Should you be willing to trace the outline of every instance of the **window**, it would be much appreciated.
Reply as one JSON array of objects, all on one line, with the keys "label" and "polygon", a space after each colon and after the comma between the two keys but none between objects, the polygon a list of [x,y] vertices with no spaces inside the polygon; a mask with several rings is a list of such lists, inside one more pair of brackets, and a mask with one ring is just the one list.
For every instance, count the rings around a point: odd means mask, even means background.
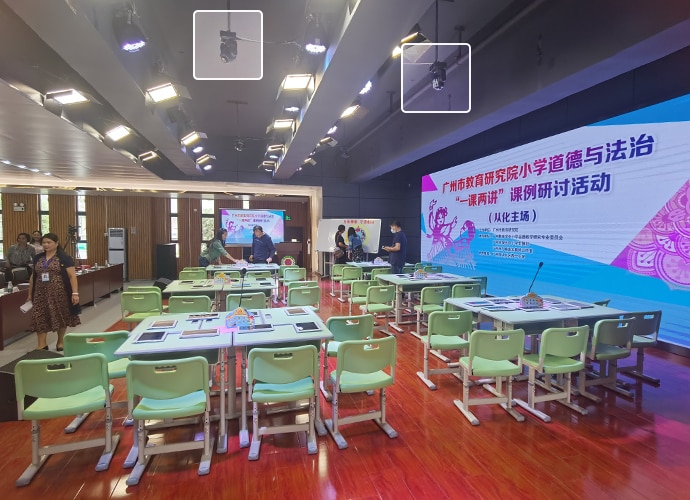
[{"label": "window", "polygon": [[[50,232],[50,225],[49,202],[49,195],[39,195],[39,222],[40,226],[37,229],[43,234]],[[35,230],[31,227],[31,231]]]},{"label": "window", "polygon": [[4,258],[4,253],[3,234],[3,230],[2,209],[2,195],[0,192],[0,258]]},{"label": "window", "polygon": [[205,244],[215,237],[215,205],[214,200],[201,200],[201,210],[202,214],[201,225],[201,250],[205,249]]},{"label": "window", "polygon": [[77,245],[77,259],[87,260],[87,223],[86,210],[85,195],[77,195],[77,233],[76,237]]},{"label": "window", "polygon": [[178,203],[176,198],[170,198],[171,225],[171,242],[174,242],[176,245],[176,257],[179,258],[178,223]]}]

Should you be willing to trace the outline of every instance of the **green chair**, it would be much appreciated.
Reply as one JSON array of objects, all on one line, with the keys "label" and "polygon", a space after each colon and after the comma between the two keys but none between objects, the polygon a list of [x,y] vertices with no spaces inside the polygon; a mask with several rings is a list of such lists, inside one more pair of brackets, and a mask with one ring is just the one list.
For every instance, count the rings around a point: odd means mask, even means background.
[{"label": "green chair", "polygon": [[306,269],[295,266],[295,267],[286,268],[284,271],[284,276],[278,279],[283,286],[282,296],[285,301],[287,298],[287,290],[288,284],[292,282],[296,282],[306,280]]},{"label": "green chair", "polygon": [[442,273],[444,268],[440,265],[427,265],[423,267],[423,270],[428,273]]},{"label": "green chair", "polygon": [[420,303],[414,306],[417,318],[416,331],[410,331],[411,334],[421,339],[422,337],[422,328],[423,316],[435,311],[444,311],[444,300],[450,297],[451,290],[449,286],[430,286],[422,288],[420,296]]},{"label": "green chair", "polygon": [[403,274],[413,274],[416,269],[414,265],[405,265],[407,266],[403,266],[402,271]]},{"label": "green chair", "polygon": [[414,265],[415,270],[419,269],[423,269],[426,267],[434,265],[432,264],[434,263],[423,261],[421,262],[419,262]]},{"label": "green chair", "polygon": [[[549,401],[556,401],[578,412],[583,415],[587,415],[587,410],[571,401],[572,391],[572,374],[583,370],[585,366],[587,343],[589,336],[589,326],[585,326],[561,328],[548,328],[542,333],[538,353],[524,355],[523,362],[529,369],[528,394],[528,401],[517,399],[513,400],[519,405],[545,422],[550,422],[551,417],[535,408],[535,403]],[[552,384],[552,375],[565,376],[565,388],[560,390]],[[546,394],[536,395],[536,385],[546,390]],[[537,374],[545,375],[543,381],[537,379]]]},{"label": "green chair", "polygon": [[331,271],[331,291],[330,295],[334,297],[336,296],[335,291],[335,283],[342,280],[343,269],[347,266],[344,264],[333,264]]},{"label": "green chair", "polygon": [[121,303],[122,321],[129,324],[131,331],[131,325],[140,322],[144,319],[151,316],[161,316],[163,312],[160,294],[154,291],[138,292],[127,292],[121,292]]},{"label": "green chair", "polygon": [[619,372],[639,379],[645,382],[656,385],[660,385],[660,379],[644,374],[644,350],[648,347],[656,347],[662,313],[659,309],[658,311],[631,313],[636,319],[634,325],[632,342],[631,347],[637,350],[636,355],[636,364],[631,366],[619,367]]},{"label": "green chair", "polygon": [[188,271],[186,270],[196,271],[200,271],[200,270],[205,272],[206,270],[206,268],[205,267],[193,266],[188,266],[183,268],[183,270]]},{"label": "green chair", "polygon": [[321,381],[321,391],[327,401],[331,401],[332,395],[326,386],[328,379],[328,358],[337,357],[338,349],[342,342],[352,340],[363,340],[373,338],[374,321],[372,315],[367,314],[355,316],[337,316],[331,317],[327,320],[326,325],[328,329],[333,335],[333,340],[324,340],[323,349],[324,353],[323,357],[322,368],[323,375]]},{"label": "green chair", "polygon": [[379,285],[377,280],[371,279],[373,280],[356,280],[352,282],[351,287],[351,291],[349,299],[349,315],[353,315],[353,305],[357,305],[362,306],[366,301],[366,293],[367,289],[371,286],[375,286]]},{"label": "green chair", "polygon": [[[137,452],[137,462],[126,482],[129,487],[138,484],[152,456],[160,454],[198,449],[203,450],[198,469],[198,475],[205,475],[210,472],[212,445],[210,434],[210,406],[208,364],[204,357],[196,356],[183,359],[175,359],[160,361],[131,361],[126,372],[128,407],[136,426],[136,433],[133,446]],[[146,447],[147,436],[146,421],[189,417],[203,415],[203,440],[160,444]]]},{"label": "green chair", "polygon": [[372,286],[367,289],[365,303],[361,307],[362,311],[373,315],[374,316],[378,313],[383,313],[385,317],[385,330],[381,330],[381,332],[391,336],[392,334],[389,330],[389,313],[394,311],[395,307],[395,288],[393,284],[386,286]]},{"label": "green chair", "polygon": [[429,379],[430,375],[445,374],[452,374],[460,378],[459,362],[451,363],[448,357],[447,367],[436,369],[429,369],[429,354],[432,350],[443,351],[464,350],[470,345],[467,339],[472,330],[473,320],[472,312],[468,311],[447,312],[443,311],[434,311],[429,314],[427,335],[421,339],[424,344],[423,371],[417,372],[417,376],[433,391],[438,387]]},{"label": "green chair", "polygon": [[[512,377],[521,373],[522,369],[525,334],[523,329],[500,331],[476,330],[470,336],[469,354],[460,358],[460,364],[463,374],[463,400],[454,400],[454,404],[473,425],[479,425],[479,421],[471,411],[469,407],[475,405],[498,404],[519,422],[524,421],[525,417],[512,408],[513,403],[512,392]],[[469,377],[479,377],[484,378],[495,377],[496,383],[495,388],[489,384],[483,384],[484,389],[492,393],[493,397],[470,398],[469,391],[473,383]],[[503,379],[506,379],[506,393],[502,392]]]},{"label": "green chair", "polygon": [[130,292],[155,292],[160,296],[162,307],[163,312],[167,312],[168,306],[163,304],[163,298],[161,289],[157,286],[152,285],[148,286],[140,285],[134,286],[128,286],[125,291]]},{"label": "green chair", "polygon": [[[103,446],[104,450],[96,467],[96,471],[102,471],[108,468],[120,438],[119,434],[112,435],[112,422],[111,395],[113,388],[109,383],[107,361],[105,355],[95,353],[78,356],[65,357],[56,362],[56,359],[26,360],[18,362],[15,368],[15,386],[19,420],[31,420],[31,438],[32,462],[16,481],[16,486],[27,486],[49,457],[53,454]],[[40,421],[91,412],[105,409],[105,433],[104,437],[66,443],[41,446]],[[26,396],[37,398],[33,403],[25,407]],[[60,473],[66,472],[60,468]],[[78,470],[82,466],[77,464]],[[68,464],[67,469],[73,466]]]},{"label": "green chair", "polygon": [[472,276],[471,279],[477,280],[480,284],[480,295],[481,297],[485,297],[487,295],[487,291],[488,277],[486,276]]},{"label": "green chair", "polygon": [[634,393],[617,385],[617,377],[618,371],[617,364],[618,360],[630,357],[632,349],[632,342],[636,317],[626,317],[618,319],[608,319],[597,321],[594,326],[591,343],[587,353],[587,360],[599,363],[599,375],[588,380],[585,368],[579,373],[578,390],[580,395],[588,398],[597,403],[601,401],[600,397],[586,391],[587,387],[598,385],[630,398],[634,398]]},{"label": "green chair", "polygon": [[241,299],[241,304],[244,309],[249,309],[253,310],[258,309],[266,309],[266,295],[262,292],[253,292],[255,293],[232,294],[228,294],[226,298],[226,311],[234,311],[240,304],[240,297]]},{"label": "green chair", "polygon": [[250,278],[259,279],[271,279],[273,278],[273,274],[269,271],[263,270],[248,270],[246,274],[246,277]]},{"label": "green chair", "polygon": [[[345,266],[343,270],[341,281],[340,292],[340,296],[338,300],[342,303],[346,303],[345,292],[345,286],[351,287],[352,281],[363,280],[363,272],[362,268],[357,267],[353,266]],[[351,291],[348,291],[348,298]]]},{"label": "green chair", "polygon": [[191,269],[183,270],[179,272],[179,280],[203,280],[207,278],[207,273],[205,269],[197,268],[199,269]]},{"label": "green chair", "polygon": [[[372,419],[391,438],[396,438],[399,434],[386,422],[386,388],[391,386],[395,383],[396,355],[396,337],[387,337],[370,340],[350,340],[342,342],[338,348],[337,354],[336,369],[330,373],[330,381],[333,388],[332,405],[332,418],[325,420],[326,427],[340,449],[348,448],[348,444],[340,431],[340,426]],[[339,395],[343,394],[363,392],[374,390],[380,390],[379,410],[342,417],[339,414]]]},{"label": "green chair", "polygon": [[307,281],[296,281],[290,282],[287,284],[287,288],[288,292],[293,289],[303,287],[319,287],[319,281],[309,280]]},{"label": "green chair", "polygon": [[[129,358],[115,356],[115,352],[128,338],[129,332],[122,330],[117,331],[92,333],[67,333],[64,338],[64,355],[68,357],[78,356],[96,353],[104,355],[106,359],[109,380],[124,378]],[[74,420],[64,429],[65,433],[74,433],[90,413],[83,413],[76,416]],[[125,425],[132,425],[132,420],[128,417],[125,421]],[[113,402],[112,408],[120,406]]]},{"label": "green chair", "polygon": [[298,287],[288,291],[287,304],[288,307],[303,306],[313,306],[316,311],[319,311],[320,307],[321,291],[320,287]]},{"label": "green chair", "polygon": [[[451,298],[479,297],[481,296],[481,286],[479,282],[474,284],[456,284],[452,286],[451,293]],[[457,307],[450,304],[445,301],[443,311],[453,311],[458,309]]]},{"label": "green chair", "polygon": [[[249,400],[253,402],[252,415],[253,429],[248,459],[258,461],[262,437],[267,435],[306,431],[308,454],[317,454],[315,426],[318,371],[318,352],[316,347],[311,345],[277,348],[254,348],[250,350],[248,358],[248,374]],[[308,422],[270,426],[259,426],[259,404],[290,402],[298,401],[304,399],[309,399]]]},{"label": "green chair", "polygon": [[377,276],[380,274],[390,274],[391,272],[391,268],[389,267],[384,267],[386,268],[378,267],[380,268],[375,268],[371,270],[369,279],[374,280],[376,280],[378,284],[382,285],[383,283],[378,280]]},{"label": "green chair", "polygon": [[212,303],[211,299],[207,296],[203,295],[172,295],[168,301],[169,313],[173,314],[178,313],[210,312]]}]

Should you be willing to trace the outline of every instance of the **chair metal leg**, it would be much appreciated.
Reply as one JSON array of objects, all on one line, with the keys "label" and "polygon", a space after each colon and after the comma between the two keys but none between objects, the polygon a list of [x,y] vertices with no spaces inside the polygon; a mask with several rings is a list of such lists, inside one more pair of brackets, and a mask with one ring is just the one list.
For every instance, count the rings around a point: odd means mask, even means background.
[{"label": "chair metal leg", "polygon": [[417,376],[432,390],[436,390],[437,388],[435,384],[429,379],[429,343],[424,341],[423,368],[423,372],[417,372]]},{"label": "chair metal leg", "polygon": [[473,426],[476,426],[480,424],[480,422],[477,418],[469,409],[469,389],[472,384],[469,379],[469,375],[466,369],[463,372],[463,400],[454,400],[455,405],[462,413]]},{"label": "chair metal leg", "polygon": [[619,368],[619,372],[624,375],[636,378],[642,381],[656,386],[660,385],[660,380],[661,379],[644,374],[644,348],[637,348],[636,364],[631,366],[621,367]]},{"label": "chair metal leg", "polygon": [[252,436],[248,458],[250,460],[258,460],[260,451],[261,441],[262,437],[259,430],[258,419],[258,404],[254,400],[253,404],[252,415],[252,419],[253,427]]},{"label": "chair metal leg", "polygon": [[386,421],[386,391],[383,387],[380,391],[380,411],[381,415],[380,418],[374,419],[377,425],[387,434],[389,438],[393,439],[398,437],[398,432],[389,425]]},{"label": "chair metal leg", "polygon": [[326,419],[325,422],[327,428],[332,437],[336,443],[339,449],[345,449],[348,447],[348,443],[342,435],[338,428],[338,392],[334,389],[333,393],[332,404],[332,419]]}]

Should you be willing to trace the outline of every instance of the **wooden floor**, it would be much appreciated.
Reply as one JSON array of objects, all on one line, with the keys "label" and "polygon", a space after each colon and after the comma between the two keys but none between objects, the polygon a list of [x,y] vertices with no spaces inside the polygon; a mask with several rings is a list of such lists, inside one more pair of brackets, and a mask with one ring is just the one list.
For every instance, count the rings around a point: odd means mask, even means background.
[{"label": "wooden floor", "polygon": [[[647,357],[647,370],[663,379],[660,388],[633,382],[638,397],[633,401],[592,389],[605,397],[599,406],[582,399],[590,414],[582,417],[553,402],[540,405],[554,419],[548,424],[529,416],[520,424],[497,406],[479,407],[475,412],[482,424],[473,428],[451,402],[461,394],[461,383],[447,375],[433,377],[439,389],[432,392],[415,376],[422,363],[422,343],[407,333],[398,335],[397,382],[388,392],[388,422],[400,433],[398,439],[390,439],[372,422],[344,426],[343,433],[351,446],[339,451],[330,437],[318,438],[319,454],[307,456],[304,433],[265,437],[259,462],[247,461],[248,449],[238,448],[237,421],[230,421],[229,453],[213,456],[210,476],[198,477],[195,472],[201,453],[194,451],[154,457],[139,486],[127,488],[122,463],[132,441],[132,429],[121,427],[126,410],[115,410],[115,429],[123,436],[109,470],[98,473],[93,470],[101,451],[95,449],[52,456],[28,487],[15,488],[14,482],[30,461],[30,422],[0,422],[0,447],[4,458],[0,464],[0,490],[5,498],[24,499],[120,498],[129,496],[148,499],[217,498],[371,499],[376,498],[497,498],[561,499],[576,498],[689,498],[690,472],[690,359],[652,350]],[[71,437],[61,433],[68,419],[43,425],[43,441],[70,440],[101,434],[103,416],[95,413]],[[342,414],[374,406],[378,398],[361,395],[342,398]],[[152,441],[187,439],[201,427],[187,426],[152,435]],[[320,315],[324,318],[347,314],[348,308],[325,293]],[[517,383],[516,397],[526,397],[526,383]],[[124,386],[117,383],[115,401],[124,399]],[[322,400],[325,417],[330,415],[330,405]],[[330,282],[323,281],[324,292],[330,290]],[[434,357],[431,364],[441,366]]]}]

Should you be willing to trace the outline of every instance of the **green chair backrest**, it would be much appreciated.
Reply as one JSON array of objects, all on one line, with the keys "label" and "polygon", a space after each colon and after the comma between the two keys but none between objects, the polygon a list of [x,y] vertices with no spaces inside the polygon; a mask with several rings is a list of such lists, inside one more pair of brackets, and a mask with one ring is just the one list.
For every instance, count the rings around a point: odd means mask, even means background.
[{"label": "green chair backrest", "polygon": [[37,398],[57,398],[71,396],[100,386],[108,392],[109,383],[106,357],[102,354],[96,353],[54,359],[22,360],[15,367],[15,383],[17,400],[23,411],[25,395]]},{"label": "green chair backrest", "polygon": [[629,317],[635,317],[635,320],[633,328],[633,332],[635,336],[643,336],[651,339],[656,340],[659,332],[662,310],[656,311],[628,313]]},{"label": "green chair backrest", "polygon": [[620,319],[606,319],[595,322],[592,340],[593,347],[600,344],[613,346],[624,347],[630,349],[634,330],[634,324],[637,318],[628,316]]},{"label": "green chair backrest", "polygon": [[299,306],[320,305],[321,289],[318,287],[302,287],[294,288],[288,291],[287,305],[290,307]]},{"label": "green chair backrest", "polygon": [[425,267],[433,265],[434,264],[430,262],[426,262],[422,261],[415,264],[414,267],[416,269],[424,269]]},{"label": "green chair backrest", "polygon": [[374,319],[372,315],[366,314],[367,315],[347,316],[334,316],[329,318],[326,323],[328,330],[330,330],[334,337],[333,340],[339,342],[354,340],[362,340],[373,337],[374,325]]},{"label": "green chair backrest", "polygon": [[495,361],[512,360],[517,358],[521,366],[524,347],[525,334],[523,329],[517,329],[515,330],[496,331],[482,330],[477,330],[471,333],[470,338],[469,356],[471,364],[473,358],[476,357]]},{"label": "green chair backrest", "polygon": [[160,288],[156,286],[150,285],[152,286],[140,286],[136,285],[138,286],[128,286],[126,290],[124,291],[131,292],[147,292],[152,291],[157,293],[161,295],[162,298],[162,292]]},{"label": "green chair backrest", "polygon": [[335,264],[332,266],[331,273],[331,279],[337,278],[338,280],[342,277],[343,269],[347,266],[344,264]]},{"label": "green chair backrest", "polygon": [[264,383],[283,384],[291,383],[309,377],[315,378],[318,370],[318,352],[316,347],[312,345],[277,348],[254,348],[249,352],[248,361],[248,380],[251,385],[256,380]]},{"label": "green chair backrest", "polygon": [[589,325],[575,327],[551,328],[545,329],[541,336],[541,341],[539,349],[540,363],[543,363],[546,355],[571,358],[577,356],[583,356],[587,349],[587,345],[589,338]]},{"label": "green chair backrest", "polygon": [[336,370],[336,376],[338,376],[344,371],[362,374],[373,373],[390,368],[390,376],[394,379],[395,375],[396,347],[396,338],[392,336],[368,340],[351,340],[343,342],[339,345],[337,357]]},{"label": "green chair backrest", "polygon": [[272,278],[273,276],[271,272],[272,271],[264,270],[259,270],[251,271],[253,270],[248,270],[246,274],[247,277],[258,278]]},{"label": "green chair backrest", "polygon": [[443,269],[441,265],[426,265],[428,266],[424,266],[423,270],[428,273],[442,273]]},{"label": "green chair backrest", "polygon": [[162,315],[162,310],[161,295],[153,291],[149,291],[145,292],[121,292],[121,308],[122,312],[137,313],[157,311]]},{"label": "green chair backrest", "polygon": [[103,354],[107,362],[111,362],[122,357],[115,356],[114,353],[128,338],[129,332],[122,330],[117,331],[93,333],[79,333],[71,332],[66,334],[64,338],[64,355],[69,357],[95,353]]},{"label": "green chair backrest", "polygon": [[420,305],[443,305],[445,299],[450,298],[451,290],[449,286],[428,286],[423,288],[422,287],[420,298]]},{"label": "green chair backrest", "polygon": [[196,271],[202,271],[206,272],[206,268],[205,267],[195,266],[188,266],[186,267],[185,267],[181,270],[189,271],[187,270]]},{"label": "green chair backrest", "polygon": [[316,281],[292,281],[287,284],[288,290],[288,291],[295,288],[306,287],[318,287],[320,282]]},{"label": "green chair backrest", "polygon": [[389,285],[387,286],[372,286],[367,289],[366,298],[366,304],[376,304],[393,303],[395,300],[395,285]]},{"label": "green chair backrest", "polygon": [[207,360],[199,355],[187,358],[159,360],[133,360],[128,364],[126,374],[127,398],[131,405],[135,396],[162,400],[166,400],[181,397],[202,390],[207,394],[209,393],[209,372]]},{"label": "green chair backrest", "polygon": [[362,268],[357,267],[353,266],[347,266],[343,268],[342,277],[342,281],[362,280],[363,276],[363,272]]},{"label": "green chair backrest", "polygon": [[391,274],[391,271],[392,272],[390,267],[383,267],[379,268],[375,268],[371,270],[370,275],[370,279],[374,280],[376,279],[378,284],[378,282],[377,275],[382,274]]},{"label": "green chair backrest", "polygon": [[402,271],[403,274],[413,274],[416,269],[416,267],[414,266],[403,266]]},{"label": "green chair backrest", "polygon": [[292,281],[298,281],[306,279],[306,268],[295,267],[293,268],[289,268],[285,270],[283,277],[283,282]]},{"label": "green chair backrest", "polygon": [[295,268],[299,266],[296,264],[292,264],[290,265],[280,265],[279,268],[278,276],[279,278],[283,278],[285,269],[290,268]]},{"label": "green chair backrest", "polygon": [[487,295],[485,294],[487,293],[488,277],[486,276],[472,276],[471,278],[478,281],[480,284],[480,293],[482,297]]},{"label": "green chair backrest", "polygon": [[428,334],[433,335],[458,336],[472,332],[473,319],[473,315],[471,311],[434,311],[429,314],[428,323]]},{"label": "green chair backrest", "polygon": [[226,311],[232,311],[237,308],[240,302],[240,295],[241,297],[241,304],[244,309],[262,309],[266,308],[266,295],[262,292],[253,292],[255,293],[232,294],[228,294],[226,298]]},{"label": "green chair backrest", "polygon": [[457,284],[453,285],[451,294],[452,298],[475,297],[481,297],[481,286],[479,282],[475,284]]},{"label": "green chair backrest", "polygon": [[367,292],[368,288],[372,286],[376,286],[379,284],[377,280],[371,279],[373,280],[356,280],[351,283],[351,297],[365,297]]},{"label": "green chair backrest", "polygon": [[179,313],[210,312],[212,303],[210,297],[206,296],[184,295],[172,295],[168,302],[168,310],[170,314]]},{"label": "green chair backrest", "polygon": [[201,280],[207,278],[207,271],[199,269],[193,270],[184,270],[180,271],[179,276],[179,280]]}]

